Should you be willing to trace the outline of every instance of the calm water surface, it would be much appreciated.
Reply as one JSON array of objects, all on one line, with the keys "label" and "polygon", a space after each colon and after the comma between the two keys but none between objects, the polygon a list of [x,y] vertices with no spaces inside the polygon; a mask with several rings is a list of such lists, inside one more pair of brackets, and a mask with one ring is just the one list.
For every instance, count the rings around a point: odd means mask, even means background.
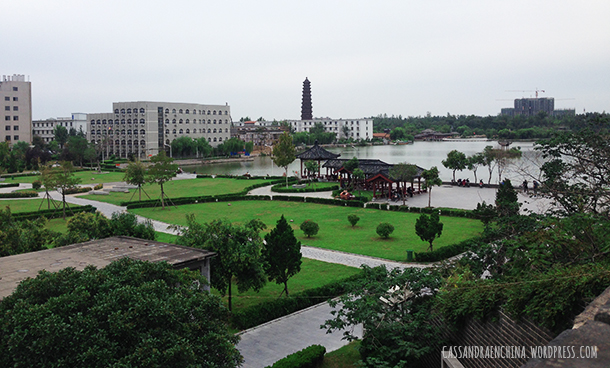
[{"label": "calm water surface", "polygon": [[[494,141],[470,141],[466,142],[418,142],[408,145],[389,145],[377,146],[329,148],[331,152],[341,154],[340,158],[348,159],[355,157],[362,159],[379,159],[385,162],[393,164],[404,162],[415,164],[426,169],[436,165],[439,170],[441,178],[446,181],[450,180],[452,176],[452,171],[445,168],[442,164],[442,160],[446,159],[447,153],[454,149],[464,153],[469,156],[482,151],[488,145],[498,148],[498,143]],[[283,174],[284,170],[274,165],[270,157],[255,157],[253,162],[238,162],[186,167],[183,169],[203,174],[219,174],[242,175],[247,172],[253,175],[265,175],[278,176]],[[532,150],[533,142],[514,142],[510,147],[520,147],[526,157]],[[520,183],[522,179],[516,170],[508,171],[502,175]],[[489,175],[487,167],[480,167],[477,172],[478,178],[487,182]],[[474,178],[472,171],[466,170],[456,173],[456,178],[469,178],[472,182]],[[288,172],[291,176],[294,171],[300,171],[300,162],[297,158],[289,167]],[[493,172],[492,182],[497,182],[497,172]],[[325,169],[321,169],[324,174]]]}]

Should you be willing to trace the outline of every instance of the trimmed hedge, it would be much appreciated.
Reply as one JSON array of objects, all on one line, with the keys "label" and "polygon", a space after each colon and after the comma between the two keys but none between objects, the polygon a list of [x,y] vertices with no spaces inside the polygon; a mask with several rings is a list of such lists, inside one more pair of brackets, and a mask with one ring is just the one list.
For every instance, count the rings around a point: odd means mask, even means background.
[{"label": "trimmed hedge", "polygon": [[[469,218],[478,219],[477,215],[470,210],[443,208],[414,207],[390,205],[389,208],[390,211],[406,212],[417,213],[425,213],[429,214],[435,212],[439,212],[441,216],[462,217]],[[373,205],[378,205],[376,204],[367,204],[367,208],[378,208]],[[377,204],[383,207],[379,209],[385,209],[385,205],[386,204]]]},{"label": "trimmed hedge", "polygon": [[[11,213],[12,218],[17,221],[26,220],[32,220],[36,219],[40,217],[46,217],[47,219],[58,218],[63,216],[62,209],[47,209],[45,210],[26,212]],[[78,213],[85,212],[96,213],[97,208],[90,205],[82,206],[70,207],[66,212],[66,216],[71,216]]]},{"label": "trimmed hedge", "polygon": [[273,364],[272,366],[268,366],[265,368],[317,368],[322,364],[326,350],[325,346],[317,345],[312,345],[295,353],[289,355]]},{"label": "trimmed hedge", "polygon": [[327,198],[307,197],[290,196],[274,195],[273,200],[289,201],[294,202],[300,202],[313,203],[335,205],[339,206],[356,207],[364,207],[364,202],[355,200],[340,200]]},{"label": "trimmed hedge", "polygon": [[0,193],[0,198],[23,198],[36,197],[38,196],[38,192],[32,190],[28,190],[28,191],[17,192],[5,193]]},{"label": "trimmed hedge", "polygon": [[279,193],[297,193],[316,192],[320,192],[333,191],[339,189],[339,184],[328,187],[318,188],[314,187],[298,188],[294,188],[290,187],[286,188],[285,185],[279,184],[275,184],[271,189],[271,191]]},{"label": "trimmed hedge", "polygon": [[19,187],[20,184],[18,183],[0,183],[0,188],[18,187]]},{"label": "trimmed hedge", "polygon": [[415,252],[415,260],[418,262],[435,262],[447,259],[467,251],[482,243],[481,238],[475,238],[462,241],[462,242],[453,244],[439,248],[431,252]]},{"label": "trimmed hedge", "polygon": [[72,194],[83,193],[91,191],[93,189],[90,187],[78,187],[76,188],[70,188],[65,190],[64,193],[65,194],[67,195]]},{"label": "trimmed hedge", "polygon": [[308,289],[284,298],[280,298],[257,304],[247,308],[234,312],[231,318],[232,326],[240,330],[244,330],[270,321],[309,307],[326,301],[343,294],[347,289],[348,284],[362,277],[362,272],[345,279],[336,281],[317,288]]}]

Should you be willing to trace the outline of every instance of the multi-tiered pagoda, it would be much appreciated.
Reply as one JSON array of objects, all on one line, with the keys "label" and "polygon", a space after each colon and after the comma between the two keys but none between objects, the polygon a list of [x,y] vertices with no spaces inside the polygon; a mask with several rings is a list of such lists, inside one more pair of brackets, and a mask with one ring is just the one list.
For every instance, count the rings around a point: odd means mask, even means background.
[{"label": "multi-tiered pagoda", "polygon": [[302,103],[301,120],[313,120],[312,109],[311,92],[310,85],[310,81],[306,78],[303,84]]}]

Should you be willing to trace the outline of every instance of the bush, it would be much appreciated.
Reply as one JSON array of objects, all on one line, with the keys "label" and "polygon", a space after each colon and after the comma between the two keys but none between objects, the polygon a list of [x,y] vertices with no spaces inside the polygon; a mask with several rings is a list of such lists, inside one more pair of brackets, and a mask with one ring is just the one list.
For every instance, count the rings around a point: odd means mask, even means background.
[{"label": "bush", "polygon": [[394,230],[394,226],[388,223],[381,223],[377,226],[376,230],[377,234],[381,237],[387,239]]},{"label": "bush", "polygon": [[467,251],[475,248],[475,246],[480,245],[483,241],[479,238],[463,240],[462,242],[449,245],[430,252],[415,252],[415,260],[418,262],[435,262],[447,259]]},{"label": "bush", "polygon": [[42,186],[42,182],[40,180],[36,180],[32,182],[32,186],[34,190],[37,190],[41,188]]},{"label": "bush", "polygon": [[356,225],[360,218],[356,215],[355,214],[352,214],[348,215],[348,220],[350,223],[353,228]]},{"label": "bush", "polygon": [[32,190],[32,191],[13,192],[9,193],[0,193],[0,198],[21,198],[36,197],[38,196],[38,192]]},{"label": "bush", "polygon": [[65,190],[64,193],[65,194],[67,195],[72,194],[83,193],[91,191],[93,189],[90,187],[77,187],[75,188],[70,188]]},{"label": "bush", "polygon": [[98,190],[103,189],[103,183],[101,183],[96,185],[92,188],[95,190]]},{"label": "bush", "polygon": [[291,354],[275,363],[271,366],[265,368],[316,368],[323,362],[326,351],[326,347],[319,345],[312,345],[304,349],[295,353]]},{"label": "bush", "polygon": [[306,234],[309,239],[312,236],[314,236],[318,233],[319,229],[319,225],[316,223],[310,220],[306,220],[300,225],[300,229]]}]

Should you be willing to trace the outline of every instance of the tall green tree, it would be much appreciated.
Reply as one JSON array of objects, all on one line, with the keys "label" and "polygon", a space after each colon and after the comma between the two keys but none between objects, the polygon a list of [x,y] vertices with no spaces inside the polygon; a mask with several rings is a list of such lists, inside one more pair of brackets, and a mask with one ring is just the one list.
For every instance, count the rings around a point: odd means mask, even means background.
[{"label": "tall green tree", "polygon": [[78,161],[80,167],[84,166],[83,165],[83,161],[85,157],[85,154],[89,146],[89,144],[86,138],[76,135],[72,136],[69,136],[67,143],[68,150],[73,157]]},{"label": "tall green tree", "polygon": [[52,169],[52,180],[49,182],[62,194],[62,210],[63,218],[65,221],[66,215],[66,190],[76,188],[81,181],[80,179],[74,176],[74,168],[71,162],[67,161],[63,161],[59,167]]},{"label": "tall green tree", "polygon": [[151,158],[151,164],[148,168],[146,177],[146,181],[150,183],[155,183],[160,186],[162,210],[165,208],[165,200],[166,196],[163,185],[174,177],[176,176],[178,165],[172,163],[174,158],[167,157],[165,151],[162,150],[156,155]]},{"label": "tall green tree", "polygon": [[457,170],[461,171],[465,169],[468,163],[467,159],[465,154],[456,150],[451,150],[447,155],[447,159],[442,161],[443,166],[453,171],[453,180],[455,183],[455,173]]},{"label": "tall green tree", "polygon": [[53,131],[54,135],[54,139],[59,145],[62,150],[65,144],[66,144],[68,140],[69,134],[68,130],[64,127],[60,125],[55,126],[55,127]]},{"label": "tall green tree", "polygon": [[494,168],[495,168],[496,162],[496,156],[494,150],[492,146],[486,146],[483,151],[482,153],[483,159],[482,158],[483,164],[483,166],[487,166],[489,171],[488,186],[491,182]]},{"label": "tall green tree", "polygon": [[288,132],[284,132],[279,138],[279,139],[273,147],[272,155],[272,160],[276,165],[285,169],[286,187],[288,187],[288,167],[296,158],[296,152],[295,147],[293,143],[292,138]]},{"label": "tall green tree", "polygon": [[439,176],[438,167],[434,166],[428,170],[425,170],[422,174],[422,176],[425,180],[425,188],[427,188],[429,196],[429,200],[428,207],[431,207],[431,193],[433,186],[442,186],[442,181]]},{"label": "tall green tree", "polygon": [[262,256],[265,272],[270,281],[274,281],[278,284],[284,284],[283,292],[288,298],[289,294],[287,283],[290,278],[300,272],[302,261],[301,244],[294,235],[294,231],[282,215],[274,229],[265,236],[265,244],[262,251]]},{"label": "tall green tree", "polygon": [[429,251],[433,251],[433,241],[437,238],[441,236],[443,228],[443,223],[441,223],[438,213],[434,212],[432,214],[428,215],[424,213],[420,215],[420,216],[416,221],[415,227],[416,233],[419,236],[421,240],[429,243]]},{"label": "tall green tree", "polygon": [[391,179],[399,183],[403,183],[403,192],[402,190],[403,205],[407,204],[406,203],[406,187],[407,183],[412,183],[417,175],[418,170],[416,166],[411,164],[405,163],[399,163],[390,168],[389,173]]},{"label": "tall green tree", "polygon": [[218,253],[211,261],[211,286],[218,290],[222,296],[228,295],[229,310],[232,310],[232,282],[236,281],[239,292],[244,292],[251,289],[257,292],[267,283],[261,257],[263,242],[258,232],[266,226],[258,220],[252,220],[244,226],[234,226],[228,220],[218,219],[206,224],[199,224],[191,213],[187,217],[187,227],[180,230],[179,244],[198,248],[202,248]]},{"label": "tall green tree", "polygon": [[485,159],[482,153],[477,153],[467,158],[467,167],[468,169],[473,171],[475,179],[475,183],[479,182],[478,181],[477,175],[477,171],[479,167],[485,165]]},{"label": "tall green tree", "polygon": [[37,277],[23,281],[12,294],[0,301],[0,345],[4,347],[0,359],[0,366],[7,367],[131,367],[236,367],[243,361],[236,347],[239,337],[228,330],[228,313],[221,300],[203,289],[207,279],[197,273],[184,270],[175,270],[170,264],[139,261],[122,258],[101,269],[89,266],[82,271],[67,268],[57,272],[42,271]]},{"label": "tall green tree", "polygon": [[[146,178],[147,168],[140,160],[134,162],[130,162],[127,167],[125,173],[123,180],[127,183],[132,185],[136,185],[138,188],[139,197],[139,201],[141,201],[141,197],[142,187],[146,182]],[[144,193],[148,196],[148,194]]]}]

